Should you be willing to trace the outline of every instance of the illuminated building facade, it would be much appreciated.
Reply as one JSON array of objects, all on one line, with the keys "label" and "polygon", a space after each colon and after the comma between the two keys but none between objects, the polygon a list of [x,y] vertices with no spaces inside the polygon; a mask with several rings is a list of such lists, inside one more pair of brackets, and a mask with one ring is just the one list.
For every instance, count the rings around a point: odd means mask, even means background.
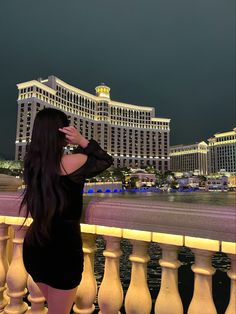
[{"label": "illuminated building facade", "polygon": [[70,120],[70,124],[75,126],[86,138],[93,138],[99,142],[102,147],[114,157],[114,165],[117,167],[131,167],[135,168],[150,165],[163,172],[169,169],[170,165],[169,150],[169,135],[170,131],[169,127],[170,119],[155,117],[155,108],[151,107],[133,105],[110,100],[110,88],[102,84],[96,87],[96,95],[92,95],[66,83],[55,76],[50,76],[44,80],[39,79],[17,84],[19,92],[18,101],[18,109],[15,156],[17,160],[22,160],[26,151],[26,144],[30,140],[33,123],[36,113],[40,110],[45,107],[57,108],[65,112]]},{"label": "illuminated building facade", "polygon": [[189,145],[181,145],[171,146],[170,149],[170,167],[171,171],[176,172],[186,172],[198,170],[198,173],[202,175],[206,175],[208,172],[208,167],[207,165],[208,161],[207,157],[208,151],[208,145],[203,140],[202,142]]},{"label": "illuminated building facade", "polygon": [[236,127],[231,131],[213,134],[215,135],[212,138],[208,139],[209,145],[209,169],[210,173],[217,173],[223,170],[230,173],[236,173]]}]

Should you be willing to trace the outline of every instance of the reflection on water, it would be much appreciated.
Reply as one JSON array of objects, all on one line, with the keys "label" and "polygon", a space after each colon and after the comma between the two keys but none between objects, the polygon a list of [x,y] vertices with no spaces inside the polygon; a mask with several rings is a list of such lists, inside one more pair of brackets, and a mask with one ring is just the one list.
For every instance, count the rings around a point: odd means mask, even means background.
[{"label": "reflection on water", "polygon": [[[93,194],[97,197],[121,197],[128,198],[132,197],[137,199],[146,197],[154,201],[181,202],[222,205],[229,206],[235,206],[235,200],[236,194],[232,192],[203,192],[181,193],[152,193],[147,192],[143,193],[109,193]],[[212,259],[212,264],[216,271],[215,275],[213,277],[213,294],[214,302],[216,306],[218,314],[222,314],[225,312],[229,299],[230,281],[226,273],[230,267],[230,261],[225,254],[217,252],[214,255]],[[179,259],[182,265],[179,269],[179,291],[184,307],[184,313],[186,313],[193,294],[194,280],[194,275],[191,269],[191,266],[194,262],[194,256],[189,248],[183,247],[179,249]],[[147,274],[148,284],[153,302],[153,308],[152,313],[154,313],[154,304],[160,288],[161,278],[161,269],[158,262],[161,257],[161,249],[157,243],[150,243],[149,249],[150,261],[147,266]],[[132,246],[128,240],[121,240],[121,247],[123,254],[121,257],[120,266],[120,276],[125,295],[129,285],[131,272],[131,263],[129,260],[129,256],[132,252]],[[105,247],[104,241],[102,237],[97,237],[97,249],[95,261],[95,275],[99,286],[102,280],[104,268],[104,257],[102,253]],[[87,203],[93,197],[91,196],[85,198]],[[125,313],[124,308],[122,308],[121,313]]]}]

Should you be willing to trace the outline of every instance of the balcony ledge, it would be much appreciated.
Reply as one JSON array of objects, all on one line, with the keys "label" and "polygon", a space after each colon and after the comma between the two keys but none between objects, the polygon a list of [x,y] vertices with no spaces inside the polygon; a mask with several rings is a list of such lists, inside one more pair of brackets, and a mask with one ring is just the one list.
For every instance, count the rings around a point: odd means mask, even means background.
[{"label": "balcony ledge", "polygon": [[[232,206],[216,206],[203,204],[164,202],[156,202],[146,199],[128,199],[119,197],[109,198],[98,198],[94,197],[85,210],[85,223],[87,224],[133,230],[144,231],[155,233],[162,233],[172,235],[177,235],[187,237],[194,237],[229,242],[236,242],[236,208]],[[18,211],[21,200],[21,192],[0,192],[0,216],[6,216],[19,217]],[[23,212],[20,217],[24,217]]]}]

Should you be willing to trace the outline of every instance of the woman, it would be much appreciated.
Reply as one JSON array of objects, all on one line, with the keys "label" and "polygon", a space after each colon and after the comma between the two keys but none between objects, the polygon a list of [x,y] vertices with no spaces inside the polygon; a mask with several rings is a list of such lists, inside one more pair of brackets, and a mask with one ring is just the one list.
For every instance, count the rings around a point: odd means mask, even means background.
[{"label": "woman", "polygon": [[[95,140],[88,141],[73,127],[69,125],[67,117],[64,113],[55,109],[47,108],[40,111],[36,116],[34,123],[30,145],[24,161],[24,178],[26,187],[21,205],[26,207],[26,216],[31,215],[34,220],[27,232],[23,246],[23,259],[26,270],[32,277],[46,298],[48,305],[48,314],[69,314],[75,296],[77,287],[80,283],[83,270],[83,259],[82,244],[79,221],[81,216],[82,206],[82,196],[85,179],[96,175],[110,166],[113,162],[113,158],[102,149]],[[68,144],[79,144],[75,154],[64,155],[64,147]]]}]

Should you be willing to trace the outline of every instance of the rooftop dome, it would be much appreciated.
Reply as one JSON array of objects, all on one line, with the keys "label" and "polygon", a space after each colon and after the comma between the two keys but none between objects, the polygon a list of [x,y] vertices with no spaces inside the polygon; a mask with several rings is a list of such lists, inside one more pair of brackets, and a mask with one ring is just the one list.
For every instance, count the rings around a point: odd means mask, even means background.
[{"label": "rooftop dome", "polygon": [[106,98],[110,99],[110,88],[108,86],[107,87],[105,83],[100,83],[100,85],[99,85],[95,88],[96,94],[96,96],[104,98]]}]

